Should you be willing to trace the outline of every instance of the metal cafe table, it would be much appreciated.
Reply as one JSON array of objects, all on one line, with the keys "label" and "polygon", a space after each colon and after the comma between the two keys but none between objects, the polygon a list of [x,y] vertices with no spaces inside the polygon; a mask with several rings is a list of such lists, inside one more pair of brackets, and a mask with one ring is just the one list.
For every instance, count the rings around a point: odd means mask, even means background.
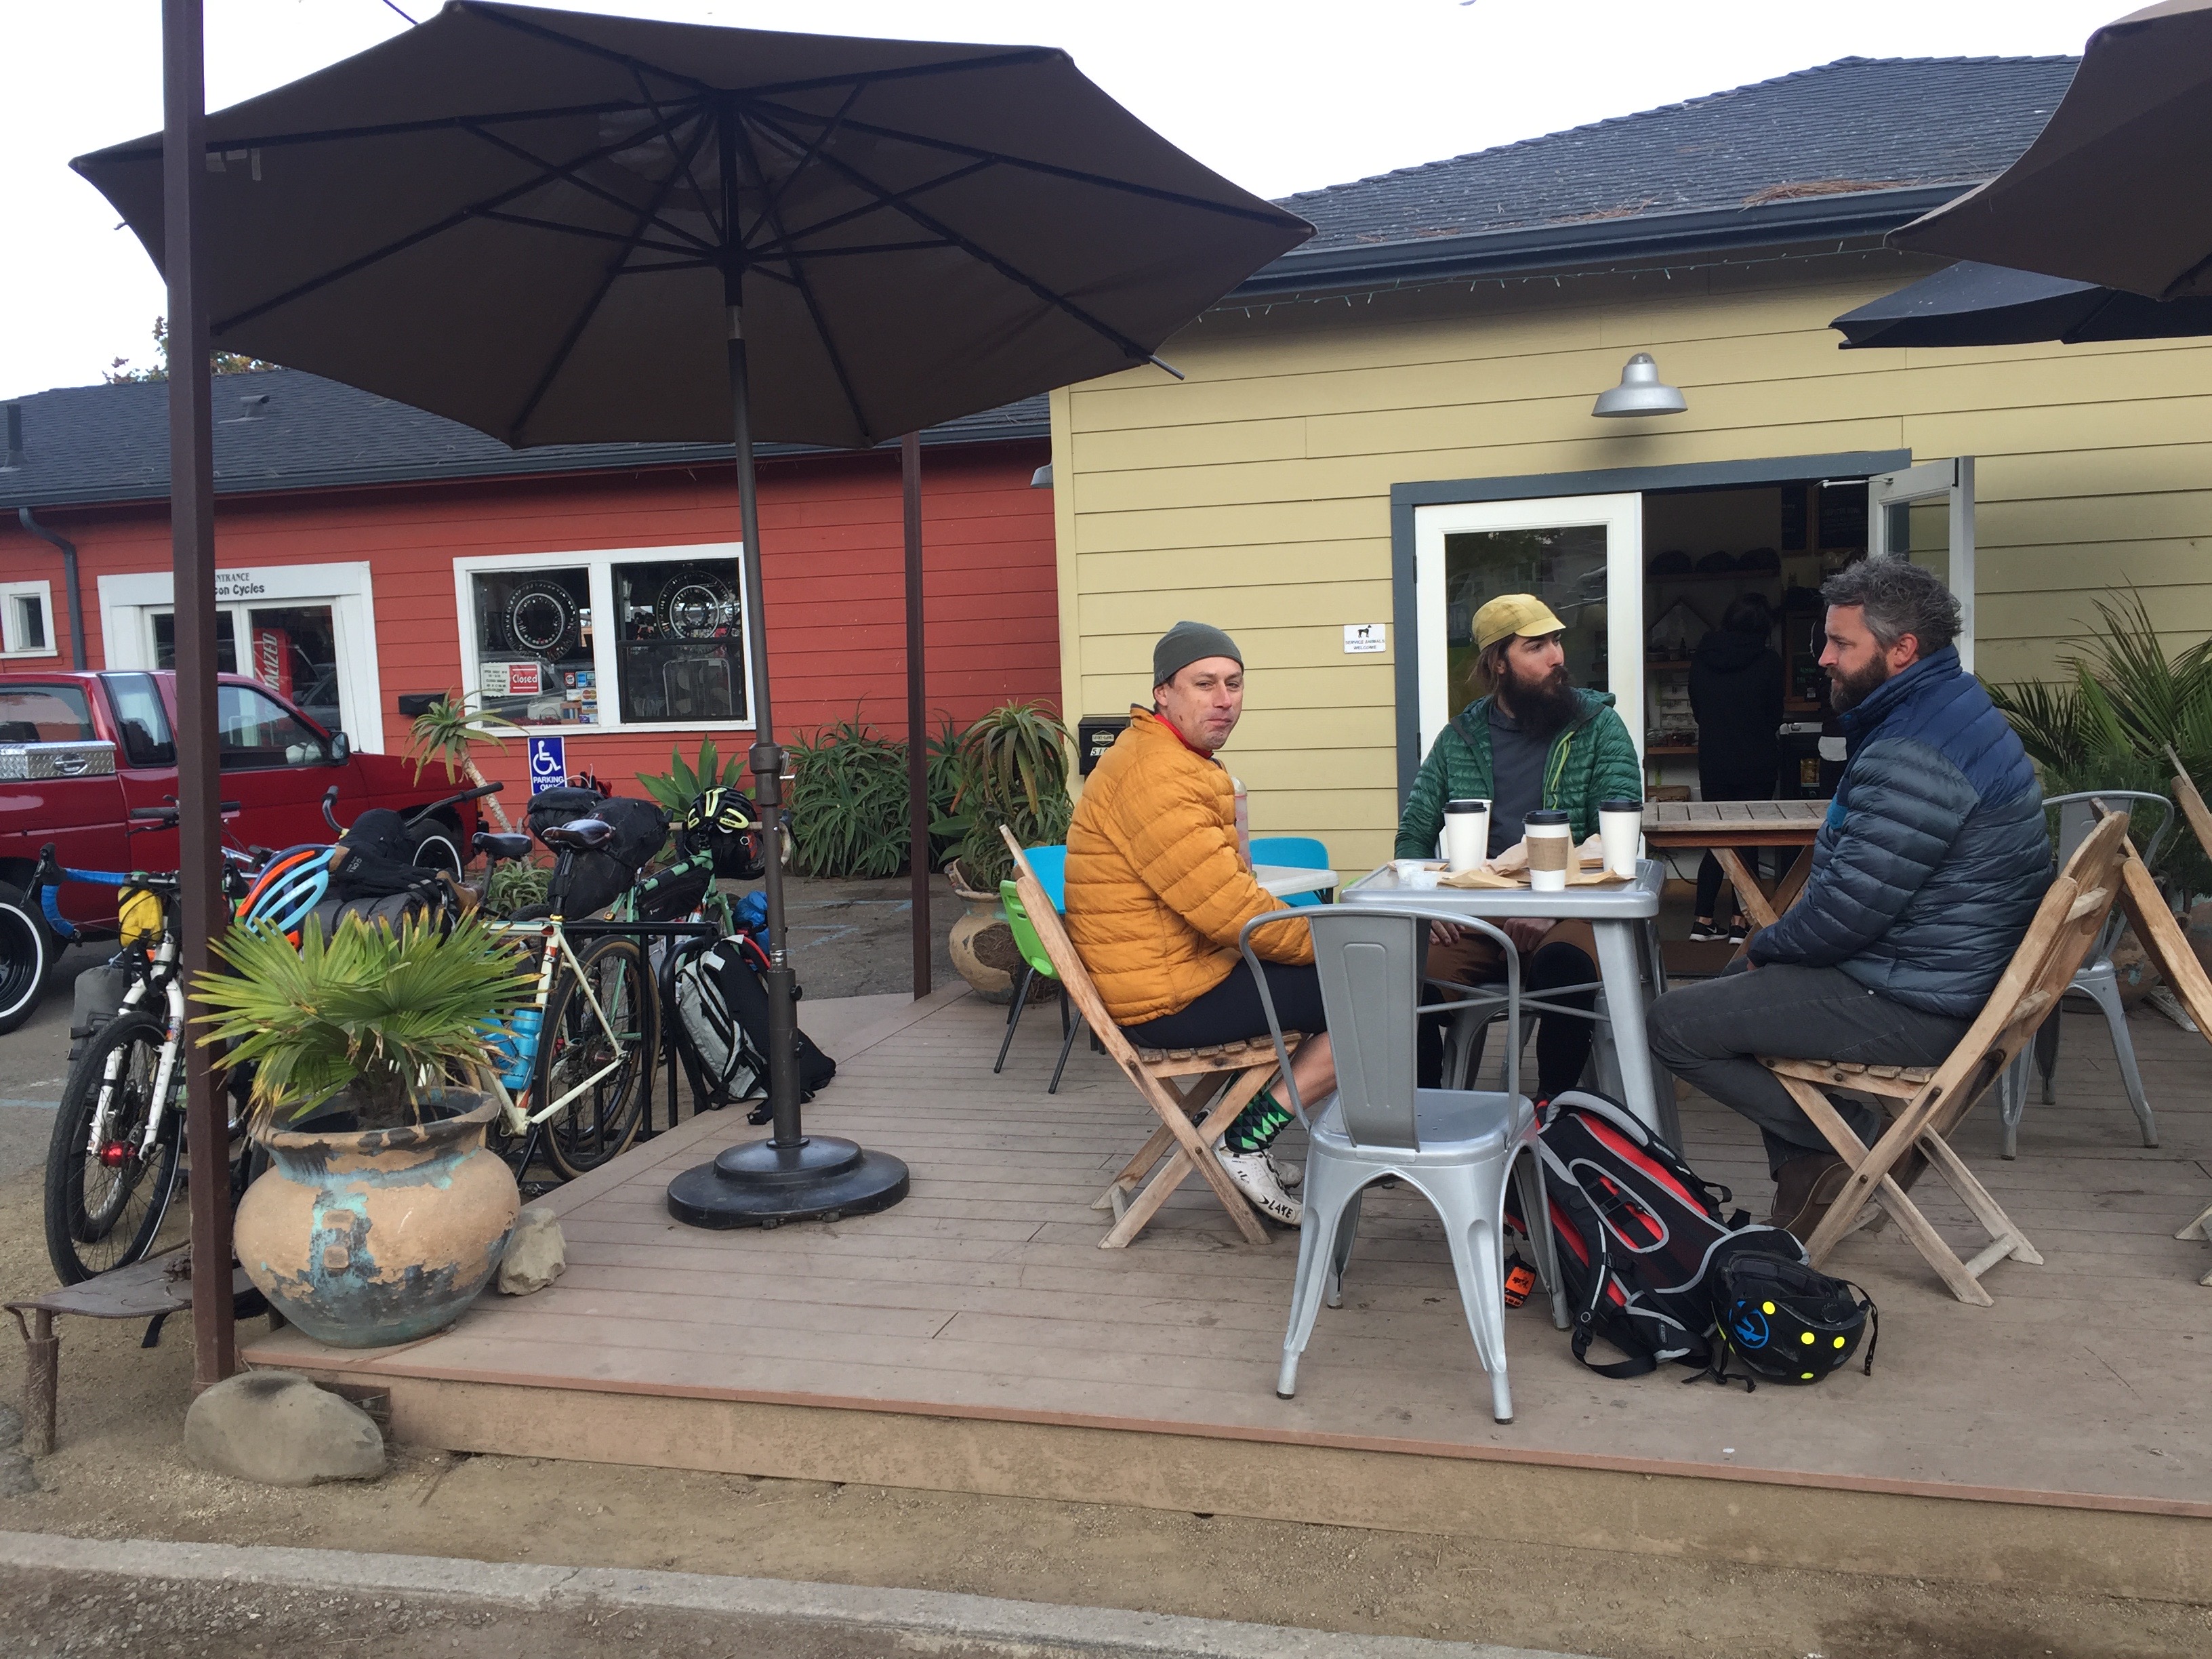
[{"label": "metal cafe table", "polygon": [[1401,885],[1394,866],[1386,865],[1340,891],[1340,902],[1385,905],[1418,911],[1446,921],[1475,918],[1494,924],[1515,916],[1589,922],[1598,952],[1601,988],[1595,1012],[1598,1040],[1594,1048],[1598,1088],[1620,1098],[1638,1119],[1675,1145],[1680,1144],[1672,1082],[1650,1057],[1644,1019],[1647,1002],[1666,988],[1655,929],[1665,870],[1658,861],[1641,859],[1634,878],[1613,886],[1571,886],[1563,890],[1538,892],[1524,888],[1460,888],[1408,889]]}]

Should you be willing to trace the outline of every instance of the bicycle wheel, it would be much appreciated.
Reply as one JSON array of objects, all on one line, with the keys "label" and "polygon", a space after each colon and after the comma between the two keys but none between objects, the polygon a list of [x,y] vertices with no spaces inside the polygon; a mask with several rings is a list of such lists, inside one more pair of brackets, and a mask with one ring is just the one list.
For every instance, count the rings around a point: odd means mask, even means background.
[{"label": "bicycle wheel", "polygon": [[[530,1107],[533,1113],[573,1092],[574,1098],[544,1122],[546,1147],[555,1166],[570,1179],[597,1167],[628,1149],[641,1123],[648,1077],[659,1047],[659,1008],[649,960],[637,940],[610,936],[593,942],[557,969],[544,1016]],[[606,1018],[604,1024],[592,1006],[593,998]]]},{"label": "bicycle wheel", "polygon": [[[144,1258],[161,1231],[178,1181],[183,1105],[180,1088],[174,1091],[153,1146],[142,1155],[140,1144],[154,1104],[153,1090],[166,1040],[161,1022],[136,1013],[118,1016],[87,1042],[65,1080],[51,1142],[46,1172],[45,1223],[50,1260],[63,1284],[73,1284]],[[105,1092],[111,1105],[99,1147],[90,1146],[93,1120]]]},{"label": "bicycle wheel", "polygon": [[40,916],[19,888],[0,883],[0,1035],[15,1030],[35,1012],[58,955],[58,945]]}]

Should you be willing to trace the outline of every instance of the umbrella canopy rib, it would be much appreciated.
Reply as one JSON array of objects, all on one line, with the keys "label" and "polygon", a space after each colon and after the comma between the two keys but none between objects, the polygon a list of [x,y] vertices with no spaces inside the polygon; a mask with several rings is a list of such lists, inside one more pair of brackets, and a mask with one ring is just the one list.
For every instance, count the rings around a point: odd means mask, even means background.
[{"label": "umbrella canopy rib", "polygon": [[[887,204],[925,229],[944,238],[969,256],[1080,323],[1129,355],[1133,362],[1150,362],[1153,354],[1128,337],[996,254],[930,216],[909,201]],[[848,162],[825,152],[822,162],[854,184],[883,198],[893,193]],[[783,134],[787,143],[793,141],[793,135]]]},{"label": "umbrella canopy rib", "polygon": [[[871,199],[861,204],[805,227],[787,239],[787,246],[799,240],[818,235],[884,210],[914,197],[960,182],[988,169],[992,162],[977,161],[901,191]],[[756,233],[767,223],[765,218],[755,227]],[[799,176],[795,170],[792,178]]]},{"label": "umbrella canopy rib", "polygon": [[[581,163],[564,164],[549,161],[498,135],[469,129],[475,136],[520,160],[540,169],[539,184],[557,178],[624,212],[635,212],[637,204],[596,184],[580,174]],[[714,252],[717,243],[700,236],[670,221],[659,221],[661,229],[688,242],[690,251],[702,252]],[[664,200],[673,174],[665,177],[655,198]],[[663,133],[672,137],[666,120],[658,124]],[[679,123],[687,117],[680,114],[672,118]]]},{"label": "umbrella canopy rib", "polygon": [[[211,321],[210,332],[219,338],[225,331],[268,313],[457,228],[489,209],[498,208],[544,185],[548,175],[541,174],[497,191],[493,196],[453,210],[429,224],[357,257],[245,309]],[[597,145],[568,165],[574,166],[617,154],[635,145],[641,135],[631,134],[609,143]],[[466,130],[458,122],[447,125],[453,130]]]}]

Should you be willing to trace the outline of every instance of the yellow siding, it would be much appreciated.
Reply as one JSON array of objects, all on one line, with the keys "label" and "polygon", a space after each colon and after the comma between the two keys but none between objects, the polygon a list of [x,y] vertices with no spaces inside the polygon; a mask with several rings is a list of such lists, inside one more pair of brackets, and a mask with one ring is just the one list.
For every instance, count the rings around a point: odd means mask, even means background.
[{"label": "yellow siding", "polygon": [[[1279,302],[1210,314],[1166,349],[1188,381],[1146,368],[1054,394],[1053,408],[1064,683],[1070,714],[1115,711],[1147,696],[1152,641],[1179,617],[1211,620],[1237,636],[1250,669],[1247,717],[1223,758],[1251,789],[1255,829],[1323,836],[1345,869],[1387,859],[1396,815],[1393,653],[1344,655],[1343,623],[1392,621],[1389,496],[1393,483],[1875,449],[1978,456],[1978,647],[1983,672],[2000,679],[2046,674],[2100,597],[2131,580],[2179,646],[2212,631],[2203,543],[2212,532],[2212,347],[2187,341],[1960,351],[1839,351],[1828,320],[1933,267],[1881,252],[1735,261],[1703,270],[1423,289],[1343,301]],[[1651,349],[1691,409],[1664,420],[1599,422],[1589,408],[1636,349]]]}]

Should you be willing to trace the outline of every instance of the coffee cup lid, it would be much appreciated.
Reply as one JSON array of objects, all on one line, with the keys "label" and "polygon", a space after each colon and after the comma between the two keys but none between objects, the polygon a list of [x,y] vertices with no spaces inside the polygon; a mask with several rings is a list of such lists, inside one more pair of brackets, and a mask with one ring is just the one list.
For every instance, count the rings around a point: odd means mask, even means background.
[{"label": "coffee cup lid", "polygon": [[1540,809],[1527,813],[1523,825],[1529,827],[1565,826],[1570,823],[1570,815],[1564,810]]},{"label": "coffee cup lid", "polygon": [[1487,799],[1456,799],[1447,802],[1445,807],[1446,812],[1468,812],[1486,811],[1491,805]]},{"label": "coffee cup lid", "polygon": [[1644,804],[1638,799],[1626,798],[1604,799],[1599,805],[1601,812],[1628,811],[1642,811]]}]

